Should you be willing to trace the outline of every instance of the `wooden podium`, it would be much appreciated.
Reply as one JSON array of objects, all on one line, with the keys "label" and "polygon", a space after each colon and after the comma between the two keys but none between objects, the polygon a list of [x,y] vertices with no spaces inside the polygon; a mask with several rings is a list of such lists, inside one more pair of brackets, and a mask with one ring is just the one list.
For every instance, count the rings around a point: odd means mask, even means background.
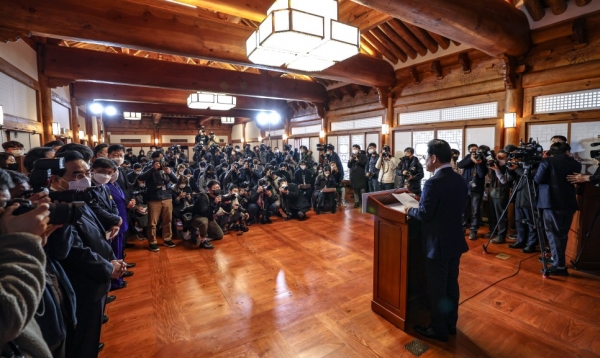
[{"label": "wooden podium", "polygon": [[374,269],[372,310],[400,329],[404,331],[407,318],[407,305],[409,300],[417,296],[421,289],[419,283],[422,270],[419,269],[419,263],[424,261],[418,259],[422,252],[419,239],[420,231],[420,224],[418,220],[408,220],[407,214],[386,206],[399,202],[390,194],[408,192],[406,188],[379,194],[375,193],[368,196],[367,201],[367,212],[375,215],[374,236]]},{"label": "wooden podium", "polygon": [[[582,185],[582,189],[581,194],[578,198],[579,212],[575,215],[572,227],[575,226],[575,230],[571,231],[570,239],[567,245],[567,252],[574,258],[571,262],[575,269],[588,270],[596,270],[600,269],[600,218],[597,218],[595,224],[594,220],[599,213],[600,199],[600,189],[594,185],[587,183]],[[586,241],[586,235],[589,231],[589,237]],[[592,223],[594,223],[594,226],[592,230]]]}]

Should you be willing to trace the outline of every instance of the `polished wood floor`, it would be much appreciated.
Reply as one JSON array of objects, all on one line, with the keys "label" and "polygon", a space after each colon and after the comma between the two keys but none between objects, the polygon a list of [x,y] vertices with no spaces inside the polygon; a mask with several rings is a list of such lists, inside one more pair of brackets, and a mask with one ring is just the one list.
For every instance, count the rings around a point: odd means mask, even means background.
[{"label": "polished wood floor", "polygon": [[[110,321],[103,327],[102,340],[106,345],[101,357],[415,357],[404,346],[418,337],[430,348],[420,357],[600,357],[600,277],[570,269],[571,276],[542,279],[536,255],[509,249],[504,245],[490,247],[490,254],[482,255],[483,239],[469,243],[471,250],[463,256],[460,275],[461,299],[458,334],[445,343],[423,339],[413,331],[402,332],[370,310],[372,291],[373,217],[349,206],[344,212],[316,215],[310,211],[308,221],[284,221],[277,217],[271,225],[253,225],[245,235],[228,234],[222,241],[214,242],[215,250],[188,250],[180,243],[174,250],[162,246],[159,253],[148,252],[145,242],[135,241],[137,248],[127,249],[127,261],[138,263],[127,288],[116,292],[118,299],[106,307]],[[501,251],[512,256],[506,260],[495,258]]]}]

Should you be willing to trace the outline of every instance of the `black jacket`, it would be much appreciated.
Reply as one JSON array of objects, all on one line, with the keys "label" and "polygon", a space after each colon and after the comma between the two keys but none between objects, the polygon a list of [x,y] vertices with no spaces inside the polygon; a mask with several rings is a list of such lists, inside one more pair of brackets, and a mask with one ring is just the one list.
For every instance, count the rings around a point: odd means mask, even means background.
[{"label": "black jacket", "polygon": [[[488,169],[484,160],[479,164],[475,164],[471,159],[471,155],[469,154],[458,163],[458,167],[462,169],[463,171],[462,175],[466,182],[469,186],[471,192],[479,193],[483,193],[485,186],[485,178],[488,172]],[[471,182],[475,183],[475,187],[470,184]]]},{"label": "black jacket", "polygon": [[168,176],[162,169],[155,170],[153,167],[139,175],[139,179],[145,181],[147,192],[146,200],[153,201],[171,200],[172,196],[171,189],[172,183],[177,183],[177,178],[172,170]]},{"label": "black jacket", "polygon": [[557,154],[553,156],[546,158],[541,161],[534,179],[535,182],[539,184],[539,191],[537,208],[541,209],[564,210],[576,211],[578,207],[576,199],[576,193],[575,186],[567,181],[567,175],[574,173],[580,173],[582,168],[581,164],[569,156],[562,154]]},{"label": "black jacket", "polygon": [[109,188],[104,185],[100,185],[94,184],[97,202],[88,204],[102,225],[104,230],[109,231],[111,227],[116,226],[121,222],[117,206],[113,199]]},{"label": "black jacket", "polygon": [[357,155],[358,160],[354,161],[352,156],[348,162],[348,167],[350,170],[350,179],[353,188],[360,188],[364,187],[366,183],[365,170],[366,165],[368,160],[367,157],[363,151],[360,151]]},{"label": "black jacket", "polygon": [[288,183],[288,194],[281,194],[282,207],[287,211],[288,210],[306,211],[310,209],[310,205],[305,196],[301,192],[296,184]]}]

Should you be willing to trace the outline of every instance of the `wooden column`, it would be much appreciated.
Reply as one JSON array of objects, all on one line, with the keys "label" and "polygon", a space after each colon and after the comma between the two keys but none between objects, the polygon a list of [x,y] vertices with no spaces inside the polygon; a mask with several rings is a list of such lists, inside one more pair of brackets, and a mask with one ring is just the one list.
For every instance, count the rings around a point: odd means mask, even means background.
[{"label": "wooden column", "polygon": [[515,88],[511,89],[506,89],[505,112],[515,112],[517,119],[515,128],[505,128],[503,145],[512,144],[518,145],[521,138],[521,131],[525,129],[522,127],[523,121],[522,117],[523,113],[524,94],[519,75]]},{"label": "wooden column", "polygon": [[54,140],[55,138],[52,131],[53,116],[52,105],[52,94],[48,79],[40,72],[38,75],[38,79],[40,86],[41,108],[41,117],[43,129],[42,137],[42,144]]},{"label": "wooden column", "polygon": [[71,117],[70,119],[71,129],[73,133],[73,141],[71,142],[79,144],[81,139],[79,136],[79,131],[78,110],[76,100],[73,98],[71,98]]},{"label": "wooden column", "polygon": [[92,137],[93,133],[92,116],[86,113],[85,120],[86,127],[85,134],[86,134],[84,139],[87,140],[87,145],[91,147],[93,144]]},{"label": "wooden column", "polygon": [[392,148],[392,143],[391,136],[393,124],[394,114],[394,102],[393,93],[389,92],[387,95],[387,108],[385,112],[385,116],[384,123],[388,125],[388,135],[382,135],[381,147],[386,144]]}]

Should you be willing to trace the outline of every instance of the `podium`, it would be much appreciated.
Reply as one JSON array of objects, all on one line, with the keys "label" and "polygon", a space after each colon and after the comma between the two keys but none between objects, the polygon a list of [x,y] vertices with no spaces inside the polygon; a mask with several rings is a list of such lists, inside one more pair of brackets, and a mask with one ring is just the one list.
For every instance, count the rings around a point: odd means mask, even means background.
[{"label": "podium", "polygon": [[[579,213],[576,215],[573,223],[577,230],[572,230],[574,238],[567,244],[567,250],[574,259],[571,263],[575,269],[588,270],[596,270],[600,269],[600,218],[596,218],[600,213],[600,188],[589,183],[584,183],[582,190],[582,195],[578,197]],[[589,237],[586,237],[589,231]]]},{"label": "podium", "polygon": [[399,194],[409,191],[405,189],[398,189],[381,193],[369,193],[366,204],[367,212],[375,216],[374,235],[374,266],[372,310],[400,329],[405,330],[408,302],[423,292],[423,285],[425,281],[419,265],[424,260],[418,260],[422,255],[420,240],[420,222],[416,220],[409,220],[406,214],[387,206],[398,203],[397,199],[390,194],[394,193]]}]

